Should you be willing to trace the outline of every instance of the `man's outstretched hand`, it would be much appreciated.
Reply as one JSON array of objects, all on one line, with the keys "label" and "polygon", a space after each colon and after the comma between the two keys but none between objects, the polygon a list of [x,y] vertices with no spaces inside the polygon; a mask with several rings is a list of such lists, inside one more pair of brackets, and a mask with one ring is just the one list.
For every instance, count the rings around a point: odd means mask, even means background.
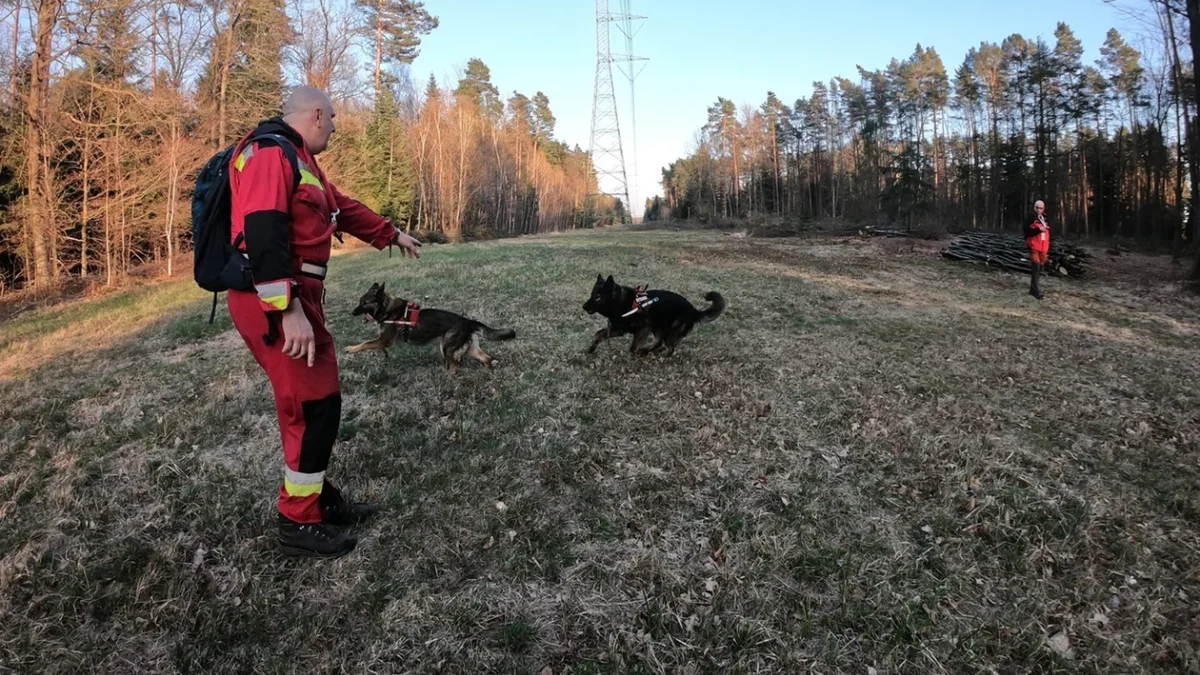
[{"label": "man's outstretched hand", "polygon": [[400,248],[406,257],[420,258],[419,249],[422,245],[420,241],[403,232],[397,227],[392,243]]}]

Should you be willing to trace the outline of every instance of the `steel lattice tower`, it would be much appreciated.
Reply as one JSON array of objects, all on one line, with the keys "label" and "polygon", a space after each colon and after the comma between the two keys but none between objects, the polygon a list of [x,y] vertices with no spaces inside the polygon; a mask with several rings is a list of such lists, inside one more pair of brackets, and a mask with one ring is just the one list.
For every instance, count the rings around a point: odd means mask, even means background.
[{"label": "steel lattice tower", "polygon": [[625,207],[625,222],[629,222],[634,210],[627,177],[612,71],[612,63],[629,64],[629,71],[622,71],[631,81],[631,121],[633,117],[633,81],[637,74],[633,69],[633,62],[644,60],[629,53],[613,54],[610,41],[610,24],[615,22],[625,36],[627,48],[631,51],[633,34],[632,21],[643,17],[633,17],[629,11],[629,0],[621,0],[623,13],[615,14],[610,11],[609,0],[596,0],[596,20],[597,54],[589,157],[597,177],[598,193],[621,199]]}]

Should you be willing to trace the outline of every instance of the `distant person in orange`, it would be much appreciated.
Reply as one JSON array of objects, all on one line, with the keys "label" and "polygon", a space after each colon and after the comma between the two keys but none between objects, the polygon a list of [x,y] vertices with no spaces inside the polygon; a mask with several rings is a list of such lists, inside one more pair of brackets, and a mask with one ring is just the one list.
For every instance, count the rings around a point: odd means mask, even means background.
[{"label": "distant person in orange", "polygon": [[1039,200],[1034,203],[1034,217],[1031,223],[1025,227],[1024,235],[1030,250],[1031,270],[1031,284],[1029,293],[1040,301],[1043,297],[1039,284],[1042,268],[1047,262],[1050,243],[1050,227],[1045,216],[1045,205],[1043,201]]}]

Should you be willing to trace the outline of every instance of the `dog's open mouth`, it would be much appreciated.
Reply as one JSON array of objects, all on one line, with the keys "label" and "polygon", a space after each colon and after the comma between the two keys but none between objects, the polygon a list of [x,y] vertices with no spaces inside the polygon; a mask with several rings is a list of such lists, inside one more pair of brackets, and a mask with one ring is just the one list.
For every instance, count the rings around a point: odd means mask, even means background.
[{"label": "dog's open mouth", "polygon": [[375,320],[373,316],[369,314],[363,314],[363,323],[366,324],[371,323],[375,323]]}]

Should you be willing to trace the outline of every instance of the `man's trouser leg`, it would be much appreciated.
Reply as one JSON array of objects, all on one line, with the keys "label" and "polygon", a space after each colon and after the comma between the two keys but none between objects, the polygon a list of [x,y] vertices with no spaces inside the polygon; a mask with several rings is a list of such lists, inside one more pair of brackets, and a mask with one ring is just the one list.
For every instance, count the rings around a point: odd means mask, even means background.
[{"label": "man's trouser leg", "polygon": [[266,345],[263,338],[268,332],[267,320],[256,294],[230,291],[229,308],[236,327],[272,385],[285,459],[284,473],[278,496],[278,510],[287,519],[300,523],[316,523],[322,520],[319,500],[333,445],[337,437],[341,411],[341,398],[335,347],[319,313],[310,310],[310,303],[304,303],[317,343],[314,365],[310,368],[305,357],[294,359],[281,353],[285,338],[282,333],[272,345]]},{"label": "man's trouser leg", "polygon": [[1045,254],[1038,251],[1031,251],[1031,280],[1030,293],[1036,296],[1041,294],[1040,287],[1040,278],[1042,270],[1042,266],[1045,261]]}]

